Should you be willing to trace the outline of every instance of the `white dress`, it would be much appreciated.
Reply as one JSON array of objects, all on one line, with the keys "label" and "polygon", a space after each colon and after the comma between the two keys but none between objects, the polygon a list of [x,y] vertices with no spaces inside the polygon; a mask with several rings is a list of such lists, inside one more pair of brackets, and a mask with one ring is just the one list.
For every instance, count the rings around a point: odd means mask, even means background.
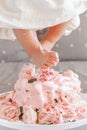
[{"label": "white dress", "polygon": [[13,28],[20,29],[35,29],[37,30],[52,26],[58,24],[62,23],[71,19],[72,19],[72,21],[70,25],[66,31],[65,34],[72,32],[70,31],[78,27],[80,23],[79,16],[79,15],[85,11],[86,11],[87,7],[87,0],[0,0],[0,38],[9,39],[15,39],[15,37],[12,30]]}]

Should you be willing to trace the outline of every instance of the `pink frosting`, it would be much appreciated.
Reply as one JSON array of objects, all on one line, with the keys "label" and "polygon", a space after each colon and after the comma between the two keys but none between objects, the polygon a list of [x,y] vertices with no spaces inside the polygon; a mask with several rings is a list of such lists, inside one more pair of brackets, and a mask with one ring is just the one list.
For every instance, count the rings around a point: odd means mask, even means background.
[{"label": "pink frosting", "polygon": [[[87,102],[82,100],[82,99],[79,94],[81,90],[80,85],[82,84],[81,83],[77,74],[76,74],[70,70],[60,73],[51,69],[41,69],[35,70],[35,68],[34,66],[30,64],[31,65],[25,65],[22,70],[17,81],[14,86],[14,91],[9,94],[5,99],[0,102],[0,117],[5,119],[14,120],[20,120],[26,123],[34,124],[36,123],[43,124],[47,123],[48,124],[59,124],[65,122],[76,120],[79,120],[83,118],[87,117]],[[21,119],[19,119],[19,115],[21,114]]]},{"label": "pink frosting", "polygon": [[5,105],[5,104],[1,106],[0,111],[0,117],[4,119],[13,120],[19,120],[19,113],[20,115],[19,108],[17,106],[11,105]]},{"label": "pink frosting", "polygon": [[76,115],[76,119],[79,120],[85,118],[87,118],[87,102],[83,100],[80,100],[77,104],[76,102],[75,109]]},{"label": "pink frosting", "polygon": [[24,65],[24,66],[19,75],[19,78],[24,79],[29,79],[33,76],[35,75],[35,66],[31,64],[28,66],[29,65]]},{"label": "pink frosting", "polygon": [[53,103],[49,104],[51,103],[45,105],[43,109],[42,108],[39,114],[39,124],[45,124],[43,123],[52,124],[59,124],[64,122],[62,114],[63,114],[63,111],[60,106],[58,106],[55,102]]},{"label": "pink frosting", "polygon": [[24,112],[23,117],[23,121],[26,123],[35,124],[37,120],[37,113],[33,110],[31,106],[24,106],[23,109],[23,114]]}]

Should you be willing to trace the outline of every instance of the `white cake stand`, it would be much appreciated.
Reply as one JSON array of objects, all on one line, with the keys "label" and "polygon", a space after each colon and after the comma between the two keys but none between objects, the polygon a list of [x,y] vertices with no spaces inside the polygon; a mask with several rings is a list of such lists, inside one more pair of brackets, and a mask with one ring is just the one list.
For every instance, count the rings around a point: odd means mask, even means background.
[{"label": "white cake stand", "polygon": [[[0,119],[0,125],[8,128],[12,128],[16,130],[16,129],[19,130],[54,130],[52,129],[59,130],[70,130],[68,129],[79,127],[87,124],[87,118],[85,119],[83,119],[79,121],[67,123],[55,125],[35,125],[25,124],[22,122],[15,122],[2,119]],[[82,98],[86,100],[87,100],[87,94],[83,94],[81,93]]]}]

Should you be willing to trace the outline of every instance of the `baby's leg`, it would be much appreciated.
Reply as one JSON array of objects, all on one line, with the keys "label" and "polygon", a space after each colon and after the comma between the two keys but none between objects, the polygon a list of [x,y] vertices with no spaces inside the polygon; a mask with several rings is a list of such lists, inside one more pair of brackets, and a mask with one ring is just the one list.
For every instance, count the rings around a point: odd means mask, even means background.
[{"label": "baby's leg", "polygon": [[52,48],[55,44],[61,37],[64,33],[68,25],[69,25],[70,21],[63,23],[49,28],[45,36],[41,41],[41,43],[44,49],[48,50],[48,51],[52,49]]},{"label": "baby's leg", "polygon": [[44,68],[50,67],[56,65],[58,61],[58,56],[56,52],[50,52],[43,50],[43,49],[37,37],[36,31],[32,30],[23,30],[15,29],[13,30],[17,38],[21,44],[28,54],[32,60],[34,64],[35,64],[39,67]]}]

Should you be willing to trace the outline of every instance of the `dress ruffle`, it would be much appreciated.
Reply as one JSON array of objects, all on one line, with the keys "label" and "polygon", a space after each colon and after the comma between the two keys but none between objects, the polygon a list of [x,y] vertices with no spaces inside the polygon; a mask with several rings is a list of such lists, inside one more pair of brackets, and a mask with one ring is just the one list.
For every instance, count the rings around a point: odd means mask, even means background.
[{"label": "dress ruffle", "polygon": [[45,1],[41,0],[0,0],[0,24],[0,28],[8,28],[13,29],[11,28],[22,29],[35,29],[37,30],[52,26],[58,24],[62,23],[71,19],[78,16],[85,11],[86,11],[87,7],[87,1],[85,0],[43,0]]}]

